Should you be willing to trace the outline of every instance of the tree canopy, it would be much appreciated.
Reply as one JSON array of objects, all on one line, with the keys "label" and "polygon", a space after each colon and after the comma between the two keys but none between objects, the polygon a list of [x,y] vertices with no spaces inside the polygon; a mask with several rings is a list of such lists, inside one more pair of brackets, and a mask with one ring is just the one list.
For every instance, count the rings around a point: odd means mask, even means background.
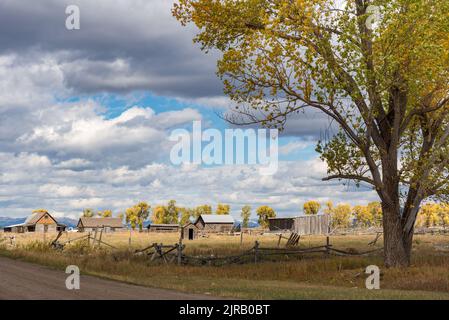
[{"label": "tree canopy", "polygon": [[133,230],[134,229],[138,226],[140,231],[144,230],[143,229],[143,222],[148,218],[151,206],[148,203],[144,202],[139,202],[139,203],[127,209],[126,210],[125,214],[127,223],[131,223],[130,224]]},{"label": "tree canopy", "polygon": [[321,205],[318,201],[312,200],[304,203],[303,208],[304,213],[307,215],[317,215],[321,207]]},{"label": "tree canopy", "polygon": [[94,216],[94,212],[93,209],[87,208],[83,210],[82,216],[85,217],[92,217]]},{"label": "tree canopy", "polygon": [[194,213],[195,217],[199,217],[200,215],[207,214],[212,214],[212,207],[210,205],[204,204],[206,205],[202,205],[198,206],[194,209]]},{"label": "tree canopy", "polygon": [[251,215],[251,206],[247,205],[246,205],[242,207],[241,215],[242,219],[242,226],[243,228],[247,228],[249,224],[249,220]]},{"label": "tree canopy", "polygon": [[256,212],[259,217],[258,221],[261,226],[265,228],[267,228],[269,224],[268,219],[268,218],[272,218],[276,217],[276,214],[274,210],[270,207],[265,205],[266,206],[261,206],[258,208],[257,208]]},{"label": "tree canopy", "polygon": [[229,215],[230,213],[230,205],[222,204],[219,203],[217,206],[216,213],[218,215]]},{"label": "tree canopy", "polygon": [[184,211],[180,210],[176,205],[176,201],[174,200],[170,200],[167,204],[166,206],[157,206],[153,208],[152,221],[153,223],[160,224],[167,224],[178,223],[179,213]]},{"label": "tree canopy", "polygon": [[98,216],[106,218],[108,217],[112,217],[112,211],[108,209],[107,210],[99,211],[97,213]]},{"label": "tree canopy", "polygon": [[[324,180],[343,179],[370,186],[376,191],[381,201],[383,216],[385,265],[390,266],[409,266],[414,226],[420,205],[427,198],[448,199],[449,148],[449,2],[426,0],[251,0],[244,1],[224,0],[180,0],[173,8],[173,15],[183,24],[193,23],[200,29],[195,39],[205,51],[220,50],[223,56],[218,63],[218,75],[223,79],[225,91],[236,104],[234,111],[226,116],[228,121],[238,124],[256,124],[283,129],[290,118],[299,116],[306,108],[320,111],[339,127],[339,132],[318,143],[317,149],[328,168],[328,176]],[[368,8],[374,4],[379,12],[373,25],[373,14]]]}]

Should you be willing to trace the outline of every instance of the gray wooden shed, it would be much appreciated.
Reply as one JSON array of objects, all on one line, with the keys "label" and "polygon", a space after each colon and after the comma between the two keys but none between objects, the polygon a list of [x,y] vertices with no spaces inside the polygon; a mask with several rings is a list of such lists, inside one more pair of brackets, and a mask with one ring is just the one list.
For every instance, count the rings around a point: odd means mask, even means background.
[{"label": "gray wooden shed", "polygon": [[327,234],[330,222],[330,216],[325,214],[321,214],[319,215],[307,215],[294,217],[274,218],[269,218],[269,230],[276,232],[294,232],[300,235],[316,235]]}]

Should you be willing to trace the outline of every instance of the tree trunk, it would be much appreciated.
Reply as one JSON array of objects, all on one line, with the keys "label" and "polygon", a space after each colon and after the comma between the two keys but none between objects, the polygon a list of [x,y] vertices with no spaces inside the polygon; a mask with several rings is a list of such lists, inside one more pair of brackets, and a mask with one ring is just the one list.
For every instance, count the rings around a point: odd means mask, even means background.
[{"label": "tree trunk", "polygon": [[397,165],[398,161],[398,149],[390,145],[388,155],[382,159],[382,167],[383,187],[380,191],[382,202],[383,219],[384,241],[384,262],[386,267],[408,267],[410,264],[411,244],[409,247],[409,236],[405,237],[401,213],[400,202],[400,195],[399,188],[400,188]]},{"label": "tree trunk", "polygon": [[408,267],[410,264],[411,248],[413,232],[411,236],[404,234],[401,221],[399,205],[391,207],[382,203],[383,215],[384,245],[384,258],[386,267]]}]

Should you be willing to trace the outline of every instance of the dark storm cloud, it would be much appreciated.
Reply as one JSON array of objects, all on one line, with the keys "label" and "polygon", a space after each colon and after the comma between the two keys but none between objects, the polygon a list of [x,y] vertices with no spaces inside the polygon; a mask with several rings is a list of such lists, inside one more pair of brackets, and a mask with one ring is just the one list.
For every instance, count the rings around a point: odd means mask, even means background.
[{"label": "dark storm cloud", "polygon": [[[0,4],[0,54],[38,55],[50,52],[63,64],[65,84],[76,92],[87,93],[102,91],[114,91],[123,92],[135,90],[149,90],[157,94],[194,98],[222,95],[222,86],[215,74],[217,54],[204,55],[197,46],[192,45],[194,30],[190,28],[184,28],[170,15],[171,1],[144,1],[136,0],[96,1],[80,0],[76,1],[56,0],[43,0],[38,2],[2,0]],[[65,7],[71,4],[79,5],[81,13],[81,30],[68,31],[65,27]]]},{"label": "dark storm cloud", "polygon": [[[316,141],[316,140],[335,135],[338,131],[338,125],[325,114],[311,108],[307,108],[298,113],[290,114],[286,122],[283,130],[279,133],[281,137],[299,137],[305,140],[309,140]],[[231,110],[224,114],[224,117],[231,117],[235,115],[234,121],[238,123],[244,123],[246,118]],[[249,125],[245,128],[261,128],[261,125]],[[232,124],[228,125],[233,128],[241,127],[239,125]],[[260,115],[260,113],[255,112],[254,115]],[[263,119],[263,117],[258,117],[259,119]]]},{"label": "dark storm cloud", "polygon": [[283,136],[299,136],[307,138],[315,139],[319,139],[325,136],[331,136],[338,132],[338,127],[335,121],[331,121],[329,117],[323,113],[310,108],[302,112],[295,114],[291,115],[286,124],[285,129],[282,133]]}]

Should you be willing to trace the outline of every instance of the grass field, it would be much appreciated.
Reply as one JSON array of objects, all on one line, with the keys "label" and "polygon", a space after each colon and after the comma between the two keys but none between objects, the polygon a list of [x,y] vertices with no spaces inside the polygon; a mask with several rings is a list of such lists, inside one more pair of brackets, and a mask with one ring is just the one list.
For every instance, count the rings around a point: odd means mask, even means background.
[{"label": "grass field", "polygon": [[[219,266],[188,266],[166,265],[160,262],[150,262],[147,256],[135,256],[131,252],[155,242],[174,245],[178,239],[178,234],[132,233],[130,246],[128,233],[103,234],[103,240],[118,249],[97,248],[93,250],[80,241],[68,245],[62,253],[49,248],[43,243],[48,243],[55,235],[47,234],[45,240],[42,235],[24,234],[16,235],[17,248],[11,248],[4,245],[0,248],[0,254],[61,269],[71,264],[78,265],[83,273],[147,286],[174,289],[183,291],[246,299],[449,299],[449,236],[437,235],[420,235],[415,237],[412,266],[407,269],[384,269],[381,253],[373,256],[358,257],[342,257],[319,254],[294,258],[282,257],[277,261]],[[191,255],[213,255],[218,256],[235,254],[252,247],[257,239],[263,247],[277,247],[277,237],[264,235],[252,236],[245,234],[241,245],[239,236],[215,236],[184,242],[186,246],[185,253]],[[374,249],[367,245],[375,237],[371,235],[350,236],[333,236],[330,243],[336,248],[352,251],[362,251]],[[366,290],[365,285],[365,268],[373,263],[381,268],[381,290]],[[301,248],[325,244],[324,237],[315,236],[301,238]],[[75,232],[63,236],[61,242],[81,235]],[[383,246],[381,238],[375,248]]]}]

